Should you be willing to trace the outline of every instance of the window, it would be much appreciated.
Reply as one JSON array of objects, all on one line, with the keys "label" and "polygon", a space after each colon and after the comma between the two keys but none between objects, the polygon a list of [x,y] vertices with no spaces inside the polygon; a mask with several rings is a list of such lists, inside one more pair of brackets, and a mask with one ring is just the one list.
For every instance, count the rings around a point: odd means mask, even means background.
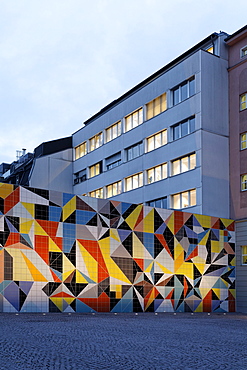
[{"label": "window", "polygon": [[214,48],[213,44],[210,44],[209,46],[205,48],[205,52],[206,51],[213,54],[214,52]]},{"label": "window", "polygon": [[242,134],[241,135],[241,150],[246,149],[247,147],[247,134],[246,132]]},{"label": "window", "polygon": [[247,245],[241,247],[242,251],[242,264],[247,264]]},{"label": "window", "polygon": [[126,149],[127,159],[127,161],[129,161],[137,157],[138,157],[143,154],[143,142],[140,142]]},{"label": "window", "polygon": [[176,87],[172,90],[173,101],[173,105],[176,105],[181,102],[185,100],[195,94],[195,77],[192,77],[192,78],[182,83]]},{"label": "window", "polygon": [[91,197],[98,198],[103,198],[103,188],[99,188],[99,189],[89,192],[89,196]]},{"label": "window", "polygon": [[246,191],[247,189],[247,174],[245,174],[241,176],[241,189],[242,191]]},{"label": "window", "polygon": [[247,107],[247,93],[243,94],[240,96],[240,111],[245,110]]},{"label": "window", "polygon": [[74,174],[74,185],[78,184],[87,180],[86,169],[82,169],[84,170],[78,172]]},{"label": "window", "polygon": [[137,188],[143,186],[143,173],[140,173],[133,175],[125,179],[125,191],[129,191]]},{"label": "window", "polygon": [[187,191],[172,195],[172,204],[174,209],[179,209],[188,207],[196,205],[196,189],[191,190]]},{"label": "window", "polygon": [[148,120],[161,113],[167,109],[167,104],[166,93],[165,93],[160,96],[151,101],[152,102],[147,103],[146,108],[146,119]]},{"label": "window", "polygon": [[76,160],[87,154],[87,148],[86,144],[88,143],[84,142],[83,143],[76,147],[75,148],[75,160]]},{"label": "window", "polygon": [[100,133],[89,139],[89,147],[90,151],[92,151],[96,149],[102,145],[103,143],[103,135],[101,131]]},{"label": "window", "polygon": [[150,184],[154,182],[159,181],[163,179],[167,178],[167,163],[166,163],[159,165],[155,167],[151,168],[147,170],[147,176],[148,182],[146,183]]},{"label": "window", "polygon": [[161,198],[153,200],[146,202],[146,206],[147,205],[152,207],[163,208],[167,209],[167,197],[162,197],[164,198]]},{"label": "window", "polygon": [[176,160],[172,161],[172,175],[176,175],[193,169],[196,167],[196,155],[194,152],[193,154],[180,158]]},{"label": "window", "polygon": [[175,125],[171,127],[173,140],[176,140],[189,134],[195,131],[195,117],[192,117]]},{"label": "window", "polygon": [[101,173],[102,173],[102,162],[100,162],[90,167],[89,168],[89,172],[90,178],[91,178]]},{"label": "window", "polygon": [[247,57],[247,46],[246,46],[242,48],[241,51],[241,58],[245,57],[246,55]]},{"label": "window", "polygon": [[120,121],[107,128],[106,131],[106,143],[112,140],[121,135],[121,121]]},{"label": "window", "polygon": [[116,182],[107,186],[106,189],[106,196],[107,198],[115,196],[121,193],[122,189],[122,185],[121,181],[117,181],[119,182]]},{"label": "window", "polygon": [[125,132],[126,132],[134,128],[143,123],[143,110],[142,108],[138,110],[125,117]]},{"label": "window", "polygon": [[119,152],[107,158],[106,159],[105,161],[106,169],[109,170],[118,166],[121,164],[121,152]]},{"label": "window", "polygon": [[154,135],[147,138],[147,152],[149,152],[162,146],[167,144],[167,130],[164,130]]}]

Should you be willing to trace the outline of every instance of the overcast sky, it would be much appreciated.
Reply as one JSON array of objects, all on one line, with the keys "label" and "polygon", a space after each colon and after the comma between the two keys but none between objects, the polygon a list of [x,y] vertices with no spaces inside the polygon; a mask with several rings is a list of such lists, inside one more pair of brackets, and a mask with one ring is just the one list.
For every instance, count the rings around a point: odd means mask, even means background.
[{"label": "overcast sky", "polygon": [[106,105],[210,34],[221,30],[231,34],[246,24],[246,15],[247,5],[246,0],[229,1],[217,0],[200,1],[195,0],[52,0],[0,0],[0,136],[0,162],[13,162],[16,158],[16,151],[25,148],[30,152],[42,142],[70,135],[81,127],[83,122]]}]

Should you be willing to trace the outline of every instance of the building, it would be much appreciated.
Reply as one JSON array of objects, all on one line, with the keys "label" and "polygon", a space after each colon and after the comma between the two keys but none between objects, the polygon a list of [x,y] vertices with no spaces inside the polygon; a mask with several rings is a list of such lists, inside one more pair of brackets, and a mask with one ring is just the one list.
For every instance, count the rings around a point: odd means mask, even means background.
[{"label": "building", "polygon": [[237,273],[237,309],[243,312],[247,312],[247,286],[246,282],[247,276],[247,149],[247,57],[247,26],[245,26],[226,39],[226,43],[229,48],[229,66],[228,70],[229,78],[229,111],[230,145],[230,217],[236,220],[236,239]]}]

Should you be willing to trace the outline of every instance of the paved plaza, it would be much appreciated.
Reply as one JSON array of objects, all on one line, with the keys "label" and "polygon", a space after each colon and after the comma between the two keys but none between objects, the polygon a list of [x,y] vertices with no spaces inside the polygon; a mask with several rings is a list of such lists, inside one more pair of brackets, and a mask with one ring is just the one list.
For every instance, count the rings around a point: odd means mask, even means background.
[{"label": "paved plaza", "polygon": [[37,369],[52,369],[61,370],[74,369],[139,370],[172,369],[176,370],[191,369],[247,369],[247,315],[235,314],[191,314],[187,313],[173,314],[156,314],[152,313],[126,314],[46,314],[39,313],[35,314],[0,314],[0,369],[8,370]]}]

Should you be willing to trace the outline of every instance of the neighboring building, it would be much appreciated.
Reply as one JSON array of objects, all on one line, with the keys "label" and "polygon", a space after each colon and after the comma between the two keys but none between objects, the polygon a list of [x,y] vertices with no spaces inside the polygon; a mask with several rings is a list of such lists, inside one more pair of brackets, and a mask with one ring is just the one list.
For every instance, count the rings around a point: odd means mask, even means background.
[{"label": "neighboring building", "polygon": [[236,220],[236,232],[237,278],[237,311],[247,312],[247,216],[247,25],[226,39],[226,42],[229,48],[229,106],[230,140],[230,217]]},{"label": "neighboring building", "polygon": [[154,208],[147,206],[93,198],[58,192],[24,187],[0,183],[0,312],[172,312],[235,312],[235,284],[234,221],[190,213]]},{"label": "neighboring building", "polygon": [[90,196],[139,203],[171,209],[185,209],[191,212],[223,217],[229,217],[229,160],[228,97],[228,78],[227,74],[228,60],[227,48],[224,39],[228,36],[224,33],[214,33],[104,108],[84,123],[84,127],[72,135],[75,158],[73,166],[75,194],[86,194]]}]

